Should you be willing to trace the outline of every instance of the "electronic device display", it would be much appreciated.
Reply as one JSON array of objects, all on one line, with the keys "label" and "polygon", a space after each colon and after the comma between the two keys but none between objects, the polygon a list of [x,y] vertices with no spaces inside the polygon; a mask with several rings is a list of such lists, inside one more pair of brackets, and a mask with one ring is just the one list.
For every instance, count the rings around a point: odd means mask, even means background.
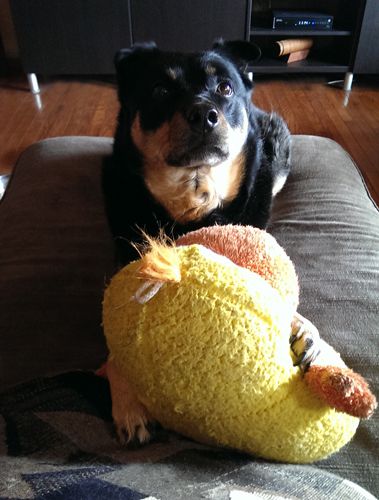
[{"label": "electronic device display", "polygon": [[321,13],[304,11],[285,11],[273,10],[273,29],[302,30],[330,30],[333,26],[333,16]]}]

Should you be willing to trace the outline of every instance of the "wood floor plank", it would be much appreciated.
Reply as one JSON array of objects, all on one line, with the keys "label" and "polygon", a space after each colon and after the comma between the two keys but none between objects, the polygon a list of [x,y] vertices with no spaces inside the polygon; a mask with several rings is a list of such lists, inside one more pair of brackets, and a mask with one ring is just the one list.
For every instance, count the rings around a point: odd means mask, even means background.
[{"label": "wood floor plank", "polygon": [[[293,76],[274,77],[257,78],[254,93],[254,103],[263,109],[280,113],[287,120],[291,133],[321,135],[335,140],[347,150],[360,169],[375,201],[379,204],[379,88],[377,82],[363,80],[354,83],[353,90],[347,95],[342,89],[328,85],[325,78],[318,76]],[[9,173],[21,152],[29,145],[43,138],[67,135],[112,136],[116,125],[118,109],[116,89],[113,83],[104,79],[50,79],[41,82],[41,90],[40,101],[28,91],[24,76],[0,80],[0,173]]]}]

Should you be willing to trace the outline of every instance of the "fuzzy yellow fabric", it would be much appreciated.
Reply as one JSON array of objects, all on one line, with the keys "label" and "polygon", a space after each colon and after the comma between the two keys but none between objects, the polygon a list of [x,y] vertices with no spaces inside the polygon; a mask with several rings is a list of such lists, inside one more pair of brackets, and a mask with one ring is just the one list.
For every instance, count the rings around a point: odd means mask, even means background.
[{"label": "fuzzy yellow fabric", "polygon": [[154,417],[164,426],[204,443],[226,446],[266,458],[297,463],[311,462],[326,457],[346,444],[355,433],[359,420],[329,408],[312,394],[304,382],[300,370],[294,366],[289,344],[290,328],[293,312],[278,293],[262,277],[199,245],[177,247],[182,281],[178,283],[165,283],[157,293],[143,305],[132,299],[144,281],[137,277],[140,262],[134,262],[119,272],[113,279],[105,294],[103,318],[104,329],[111,357],[121,371],[135,387],[140,398]]}]

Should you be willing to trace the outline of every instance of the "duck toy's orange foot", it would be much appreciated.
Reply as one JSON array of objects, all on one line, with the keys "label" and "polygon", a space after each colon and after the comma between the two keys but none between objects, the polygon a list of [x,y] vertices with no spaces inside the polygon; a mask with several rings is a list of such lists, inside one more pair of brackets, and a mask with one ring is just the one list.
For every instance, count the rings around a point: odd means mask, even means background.
[{"label": "duck toy's orange foot", "polygon": [[309,367],[304,376],[305,381],[313,392],[319,396],[328,406],[358,418],[369,418],[373,413],[377,406],[377,402],[375,397],[371,391],[367,382],[362,376],[350,369],[332,366],[323,366],[313,365]]}]

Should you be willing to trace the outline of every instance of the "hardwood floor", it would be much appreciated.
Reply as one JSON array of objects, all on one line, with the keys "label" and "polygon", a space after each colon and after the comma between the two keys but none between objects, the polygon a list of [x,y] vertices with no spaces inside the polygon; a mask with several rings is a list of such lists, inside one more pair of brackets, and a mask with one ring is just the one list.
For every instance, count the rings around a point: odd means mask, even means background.
[{"label": "hardwood floor", "polygon": [[[324,77],[283,76],[259,78],[256,82],[254,101],[261,109],[278,111],[287,121],[292,132],[296,134],[311,134],[330,137],[346,148],[361,170],[374,200],[379,204],[379,85],[377,81],[360,79],[355,83],[350,94],[346,95],[342,89],[327,85]],[[30,144],[43,138],[66,135],[113,136],[118,107],[114,83],[99,79],[66,79],[62,80],[56,79],[41,81],[40,101],[29,92],[25,78],[0,79],[0,174],[9,173],[21,152]]]},{"label": "hardwood floor", "polygon": [[327,85],[326,80],[318,78],[307,79],[298,77],[293,79],[267,80],[258,82],[256,87],[255,102],[265,110],[276,110],[285,118],[293,134],[308,134],[324,136],[333,139],[344,147],[354,160],[361,171],[371,194],[375,201],[379,205],[379,82],[368,79],[359,81],[353,85],[353,90],[349,93],[345,93],[342,89]]}]

